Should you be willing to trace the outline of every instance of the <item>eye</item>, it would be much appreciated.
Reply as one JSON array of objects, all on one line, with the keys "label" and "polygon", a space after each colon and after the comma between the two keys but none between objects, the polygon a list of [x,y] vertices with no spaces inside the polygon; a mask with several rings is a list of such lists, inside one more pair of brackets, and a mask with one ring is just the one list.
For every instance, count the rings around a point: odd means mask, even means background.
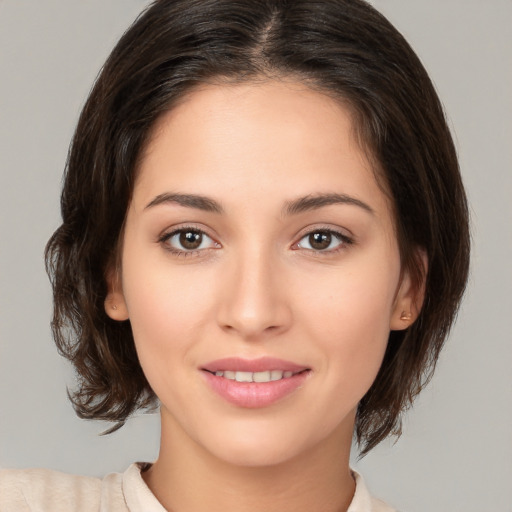
[{"label": "eye", "polygon": [[345,245],[351,244],[352,240],[348,237],[340,233],[330,230],[317,230],[309,233],[302,238],[300,240],[296,245],[298,248],[320,252],[326,252],[335,251]]},{"label": "eye", "polygon": [[201,230],[194,228],[182,228],[163,235],[159,241],[165,244],[168,250],[175,253],[191,253],[205,249],[214,248],[220,246],[214,240]]}]

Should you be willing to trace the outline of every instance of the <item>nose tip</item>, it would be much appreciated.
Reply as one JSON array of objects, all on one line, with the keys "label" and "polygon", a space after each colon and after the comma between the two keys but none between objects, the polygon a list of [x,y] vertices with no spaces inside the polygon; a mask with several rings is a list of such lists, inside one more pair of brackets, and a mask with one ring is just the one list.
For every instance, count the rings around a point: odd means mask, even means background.
[{"label": "nose tip", "polygon": [[280,322],[275,319],[265,318],[261,316],[238,315],[235,319],[233,315],[228,321],[221,322],[221,326],[225,331],[235,333],[244,339],[251,340],[278,332],[283,329],[284,323]]},{"label": "nose tip", "polygon": [[223,293],[224,297],[219,312],[219,325],[225,331],[236,334],[244,339],[252,340],[277,334],[287,329],[291,321],[291,310],[282,282],[283,276],[268,262],[259,261],[258,263],[241,265],[232,272]]}]

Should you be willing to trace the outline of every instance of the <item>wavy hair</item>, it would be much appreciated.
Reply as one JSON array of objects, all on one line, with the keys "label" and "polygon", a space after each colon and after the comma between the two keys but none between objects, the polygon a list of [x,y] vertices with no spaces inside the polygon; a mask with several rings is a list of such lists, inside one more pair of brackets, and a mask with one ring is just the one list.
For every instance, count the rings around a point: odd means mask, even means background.
[{"label": "wavy hair", "polygon": [[[152,3],[123,35],[100,72],[81,114],[69,151],[61,200],[62,224],[46,245],[46,268],[52,280],[54,299],[53,333],[59,352],[73,363],[78,379],[77,388],[69,394],[79,417],[117,422],[108,432],[118,429],[135,410],[156,404],[156,398],[139,365],[129,321],[116,323],[107,316],[103,307],[107,292],[105,275],[116,259],[126,211],[130,201],[139,158],[155,122],[198,84],[222,81],[241,82],[290,77],[343,102],[352,110],[357,137],[371,159],[378,179],[392,200],[402,265],[425,289],[425,300],[417,321],[405,331],[391,331],[384,359],[376,380],[358,406],[355,434],[364,455],[389,434],[400,434],[402,414],[432,375],[437,358],[456,315],[468,276],[469,260],[468,211],[453,141],[438,96],[421,62],[404,38],[383,16],[363,0],[159,0]],[[421,247],[429,262],[427,275],[416,255]]]}]

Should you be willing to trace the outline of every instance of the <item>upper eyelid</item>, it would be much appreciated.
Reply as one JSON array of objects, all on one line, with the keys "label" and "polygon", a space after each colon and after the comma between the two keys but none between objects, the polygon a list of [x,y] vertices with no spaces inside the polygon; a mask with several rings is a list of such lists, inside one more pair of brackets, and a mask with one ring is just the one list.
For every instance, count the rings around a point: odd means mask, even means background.
[{"label": "upper eyelid", "polygon": [[292,246],[296,246],[300,244],[300,242],[308,237],[312,234],[320,232],[326,232],[330,234],[335,238],[343,245],[354,243],[352,238],[335,231],[329,230],[314,230],[305,234],[298,239]]},{"label": "upper eyelid", "polygon": [[[355,241],[355,237],[349,230],[345,228],[329,226],[324,224],[318,225],[311,225],[304,228],[295,236],[292,246],[296,246],[302,239],[311,234],[317,232],[328,232],[341,239],[341,241],[353,243]],[[222,246],[221,242],[219,242],[218,237],[214,235],[207,229],[191,223],[167,228],[158,235],[158,242],[166,241],[176,234],[187,230],[199,232],[208,237],[214,242],[219,245]]]},{"label": "upper eyelid", "polygon": [[[204,251],[221,247],[221,244],[213,237],[208,234],[205,230],[190,226],[184,226],[171,229],[165,230],[157,237],[157,243],[166,246],[165,250],[177,256],[197,256]],[[193,231],[198,232],[210,239],[211,243],[213,247],[190,249],[175,247],[170,243],[173,237],[182,232],[186,232],[187,231]]]},{"label": "upper eyelid", "polygon": [[296,236],[296,240],[298,241],[306,236],[316,232],[328,232],[338,236],[345,239],[355,240],[355,235],[351,231],[346,228],[342,228],[342,227],[323,224],[317,224],[308,226],[300,230]]},{"label": "upper eyelid", "polygon": [[205,228],[197,226],[192,223],[188,224],[180,225],[177,226],[169,227],[161,231],[158,236],[158,240],[167,239],[178,233],[189,230],[190,231],[195,231],[203,234],[215,241],[217,241],[215,236],[210,231]]},{"label": "upper eyelid", "polygon": [[[337,229],[332,227],[320,227],[312,227],[296,237],[296,241],[291,246],[292,250],[303,250],[315,254],[319,256],[323,254],[325,256],[332,255],[353,245],[356,243],[356,239],[351,233],[349,234],[343,233],[343,229],[339,227]],[[300,247],[300,242],[310,235],[318,232],[325,232],[329,233],[338,239],[339,243],[332,249],[319,250],[311,249],[304,247]]]}]

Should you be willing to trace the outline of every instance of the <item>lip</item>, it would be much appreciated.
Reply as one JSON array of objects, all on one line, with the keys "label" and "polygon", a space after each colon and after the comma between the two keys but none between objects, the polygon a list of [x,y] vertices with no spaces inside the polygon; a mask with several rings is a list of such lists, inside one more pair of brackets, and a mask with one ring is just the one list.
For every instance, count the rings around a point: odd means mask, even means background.
[{"label": "lip", "polygon": [[[301,387],[309,376],[311,372],[308,367],[280,359],[266,357],[250,360],[235,357],[216,360],[204,365],[201,369],[207,384],[211,390],[228,402],[238,407],[247,408],[260,408],[267,407],[289,396]],[[292,376],[275,381],[265,382],[240,382],[215,375],[215,372],[227,371],[260,372],[275,370],[294,372]]]},{"label": "lip", "polygon": [[289,371],[295,373],[309,369],[308,367],[284,360],[271,357],[263,357],[255,359],[247,359],[236,357],[230,357],[216,360],[208,363],[201,368],[204,370],[214,373],[218,371],[234,371],[257,372],[276,370]]}]

